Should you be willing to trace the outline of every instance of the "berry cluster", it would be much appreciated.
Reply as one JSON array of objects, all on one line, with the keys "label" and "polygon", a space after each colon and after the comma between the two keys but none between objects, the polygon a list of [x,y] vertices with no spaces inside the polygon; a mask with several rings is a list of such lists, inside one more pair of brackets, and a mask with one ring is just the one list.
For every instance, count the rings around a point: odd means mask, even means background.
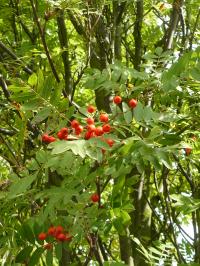
[{"label": "berry cluster", "polygon": [[42,140],[43,142],[48,144],[52,142],[56,141],[56,138],[52,136],[47,135],[49,134],[45,134],[42,136]]},{"label": "berry cluster", "polygon": [[[84,137],[85,140],[87,140],[94,137],[99,137],[103,135],[103,134],[107,134],[111,132],[112,129],[110,124],[109,123],[109,117],[107,113],[101,113],[99,116],[99,122],[104,123],[101,125],[95,126],[95,121],[94,117],[90,116],[91,117],[86,118],[86,126],[81,125],[78,120],[75,119],[70,122],[71,126],[70,128],[61,128],[57,134],[58,139],[63,140],[69,140],[69,134],[73,134],[77,137]],[[41,137],[43,142],[48,144],[52,142],[56,141],[56,138],[47,134],[45,134]],[[116,96],[113,98],[113,102],[118,105],[122,102],[122,98],[120,96]],[[130,101],[129,99],[129,106],[134,109],[137,105],[137,101],[135,99],[131,99]],[[91,105],[87,107],[87,112],[91,114],[95,113],[96,112],[96,108]],[[114,142],[112,139],[106,138],[107,139],[100,138],[104,141],[111,147],[113,146]],[[102,152],[106,152],[103,149]]]},{"label": "berry cluster", "polygon": [[[128,104],[130,108],[134,109],[137,105],[137,100],[132,98],[132,99],[129,100]],[[120,96],[116,96],[113,98],[113,102],[117,105],[121,103],[122,102],[122,98]]]},{"label": "berry cluster", "polygon": [[[50,226],[47,232],[48,233],[42,232],[38,235],[38,239],[42,241],[46,240],[48,237],[48,240],[51,240],[51,238],[54,238],[54,240],[63,242],[66,241],[71,241],[72,237],[72,235],[64,230],[64,228],[60,225],[56,226]],[[52,249],[53,247],[53,243],[48,243],[43,246],[46,249]]]}]

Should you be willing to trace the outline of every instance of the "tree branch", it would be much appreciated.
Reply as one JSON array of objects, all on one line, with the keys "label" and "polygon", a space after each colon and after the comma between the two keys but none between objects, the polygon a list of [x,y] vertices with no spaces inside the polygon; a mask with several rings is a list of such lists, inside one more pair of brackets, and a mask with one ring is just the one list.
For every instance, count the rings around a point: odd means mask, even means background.
[{"label": "tree branch", "polygon": [[60,82],[60,79],[57,72],[51,57],[50,54],[46,41],[45,36],[45,32],[43,28],[41,26],[37,13],[36,7],[34,3],[34,0],[30,0],[30,1],[32,7],[34,18],[38,28],[40,36],[45,52],[50,66],[53,74],[55,78],[58,83]]},{"label": "tree branch", "polygon": [[200,15],[200,9],[199,9],[196,19],[195,23],[191,36],[189,40],[189,50],[192,50],[192,46],[195,33],[197,28]]},{"label": "tree branch", "polygon": [[24,62],[16,56],[14,52],[10,49],[1,41],[0,42],[0,48],[1,48],[15,60],[20,63],[23,67],[23,69],[26,73],[30,74],[34,73],[33,72],[29,67],[25,66]]},{"label": "tree branch", "polygon": [[57,17],[58,33],[58,34],[61,47],[63,51],[62,52],[62,58],[64,66],[64,70],[65,74],[64,73],[65,85],[65,91],[69,98],[69,100],[71,100],[72,88],[71,68],[70,64],[68,48],[68,36],[64,18],[64,13],[62,9]]},{"label": "tree branch", "polygon": [[143,0],[139,0],[141,1],[136,1],[136,18],[134,28],[134,32],[133,34],[135,42],[135,47],[134,64],[134,68],[138,70],[139,70],[141,62],[142,54],[142,38],[141,34],[143,18],[143,14],[144,10],[143,5]]}]

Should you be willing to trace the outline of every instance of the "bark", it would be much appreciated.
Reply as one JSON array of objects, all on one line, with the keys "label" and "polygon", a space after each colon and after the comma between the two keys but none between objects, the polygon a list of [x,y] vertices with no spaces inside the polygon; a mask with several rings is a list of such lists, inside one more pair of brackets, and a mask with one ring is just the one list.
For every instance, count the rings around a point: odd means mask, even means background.
[{"label": "bark", "polygon": [[65,23],[64,16],[64,12],[62,11],[60,11],[60,13],[57,18],[58,32],[60,44],[63,51],[62,53],[62,57],[64,68],[64,73],[65,87],[65,91],[71,101],[72,86],[71,69],[69,56],[68,37],[67,29]]},{"label": "bark", "polygon": [[126,264],[130,266],[134,266],[132,254],[132,248],[131,241],[129,237],[130,236],[119,236],[120,252],[121,256],[121,260],[125,262]]},{"label": "bark", "polygon": [[122,32],[121,25],[123,16],[126,6],[126,2],[122,3],[119,4],[117,1],[113,1],[113,30],[114,48],[113,59],[117,59],[120,60],[122,59],[121,54],[121,48],[122,36]]},{"label": "bark", "polygon": [[140,66],[142,58],[142,32],[141,34],[142,29],[143,15],[144,10],[143,3],[144,5],[143,0],[137,0],[136,5],[136,19],[134,27],[134,33],[135,47],[134,64],[134,68],[138,70],[140,69]]},{"label": "bark", "polygon": [[[97,15],[95,14],[90,14],[88,18],[89,26],[88,28],[90,37],[88,38],[92,41],[91,42],[87,44],[90,45],[90,53],[91,51],[90,60],[90,65],[92,68],[96,68],[100,70],[102,70],[106,68],[108,64],[108,54],[109,48],[108,39],[108,30],[102,14]],[[106,90],[96,90],[95,93],[95,99],[98,110],[105,110],[106,112],[110,112],[109,97],[109,96]],[[97,9],[97,6],[94,0],[90,5],[89,6],[92,10]],[[94,40],[95,37],[95,41],[93,41]]]},{"label": "bark", "polygon": [[173,43],[174,35],[176,31],[177,27],[180,17],[181,12],[180,11],[183,4],[183,0],[174,0],[173,4],[173,8],[171,13],[170,22],[169,26],[164,37],[164,50],[167,50],[172,48]]},{"label": "bark", "polygon": [[[149,242],[151,235],[151,210],[150,210],[146,200],[146,196],[147,198],[149,197],[148,193],[149,189],[148,189],[150,178],[151,171],[150,169],[146,169],[145,173],[142,175],[140,180],[137,184],[133,186],[133,195],[132,193],[133,203],[135,209],[131,214],[131,218],[132,222],[130,226],[130,231],[133,236],[137,238],[138,238],[145,248],[147,248],[149,244]],[[134,262],[134,266],[143,266],[148,265],[141,253],[138,250],[139,246],[135,243],[133,243],[132,248],[132,252]],[[144,194],[144,190],[147,191],[145,196]]]}]

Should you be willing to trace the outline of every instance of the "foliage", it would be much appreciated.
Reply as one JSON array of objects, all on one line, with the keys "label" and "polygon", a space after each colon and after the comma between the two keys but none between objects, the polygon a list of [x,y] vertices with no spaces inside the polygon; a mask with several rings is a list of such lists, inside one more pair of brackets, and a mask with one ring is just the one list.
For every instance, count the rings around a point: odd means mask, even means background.
[{"label": "foliage", "polygon": [[[200,213],[199,154],[200,140],[199,127],[199,86],[200,82],[198,24],[199,15],[197,11],[198,3],[194,1],[184,3],[182,7],[177,5],[180,1],[169,1],[162,3],[155,1],[84,1],[10,1],[4,0],[0,3],[2,11],[0,18],[0,68],[1,72],[0,79],[1,92],[0,97],[1,114],[0,129],[0,199],[1,203],[0,240],[0,261],[2,265],[91,265],[133,265],[132,260],[137,265],[172,265],[175,260],[180,265],[200,265],[199,218]],[[99,114],[108,112],[109,122],[112,131],[89,139],[85,137],[87,126],[86,118],[94,117],[96,127],[104,125],[99,120]],[[47,232],[52,225],[62,225],[65,231],[74,237],[68,241],[61,241],[49,234],[42,241],[38,237],[41,232]],[[173,42],[171,46],[169,36],[171,20],[179,8],[184,10],[180,23],[171,31]],[[74,118],[85,128],[81,134],[76,134],[76,130],[70,124]],[[69,131],[67,141],[56,136],[60,129],[66,127]],[[55,137],[57,141],[47,144],[43,138],[44,133]],[[92,114],[86,110],[89,104],[97,105],[97,111]],[[188,235],[184,229],[187,224],[193,227],[194,235]],[[112,99],[114,95],[121,95],[122,103],[114,104]],[[137,100],[137,107],[131,108],[128,101],[133,98]],[[95,203],[90,199],[95,192],[101,198]],[[136,32],[135,25],[140,18],[142,22],[142,29],[139,24]],[[141,2],[143,13],[141,18],[139,11]],[[53,244],[48,249],[47,243]],[[182,27],[188,27],[186,32]]]}]

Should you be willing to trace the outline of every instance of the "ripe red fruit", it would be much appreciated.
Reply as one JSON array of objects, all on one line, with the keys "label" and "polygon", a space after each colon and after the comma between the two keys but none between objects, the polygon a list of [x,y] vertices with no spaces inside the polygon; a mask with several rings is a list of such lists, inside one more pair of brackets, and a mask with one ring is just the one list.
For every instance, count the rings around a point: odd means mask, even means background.
[{"label": "ripe red fruit", "polygon": [[41,240],[45,240],[47,236],[47,234],[43,232],[42,232],[38,235],[38,239]]},{"label": "ripe red fruit", "polygon": [[192,148],[188,148],[190,147],[186,148],[185,147],[185,152],[187,156],[190,155],[190,154],[192,150]]},{"label": "ripe red fruit", "polygon": [[116,104],[120,104],[122,102],[122,98],[120,96],[116,96],[113,98],[113,102]]},{"label": "ripe red fruit", "polygon": [[101,122],[107,123],[109,120],[109,118],[107,114],[105,113],[103,114],[101,114],[99,119],[100,119]]},{"label": "ripe red fruit", "polygon": [[94,119],[90,117],[86,119],[87,124],[90,125],[94,124]]},{"label": "ripe red fruit", "polygon": [[49,227],[48,231],[48,235],[55,236],[56,232],[56,227],[52,226],[50,227]]},{"label": "ripe red fruit", "polygon": [[77,120],[73,120],[72,122],[71,120],[71,127],[76,129],[79,125],[79,122]]},{"label": "ripe red fruit", "polygon": [[96,136],[100,136],[104,134],[103,128],[100,126],[95,129],[95,134]]},{"label": "ripe red fruit", "polygon": [[92,202],[98,202],[100,199],[99,195],[96,193],[94,193],[91,197]]},{"label": "ripe red fruit", "polygon": [[65,132],[60,130],[57,134],[58,138],[61,140],[65,139],[66,140],[68,136],[68,133],[62,133]]},{"label": "ripe red fruit", "polygon": [[49,135],[47,134],[43,134],[42,137],[42,141],[46,143],[48,143],[49,137]]},{"label": "ripe red fruit", "polygon": [[132,98],[129,102],[129,107],[131,108],[135,108],[137,105],[137,100],[133,99]]},{"label": "ripe red fruit", "polygon": [[59,234],[64,232],[64,228],[60,225],[56,226],[55,230],[55,234],[58,235],[59,235]]},{"label": "ripe red fruit", "polygon": [[87,107],[87,111],[90,113],[94,113],[96,110],[97,109],[93,106],[91,105]]},{"label": "ripe red fruit", "polygon": [[42,141],[48,144],[52,142],[57,141],[55,140],[57,139],[52,136],[47,135],[49,134],[44,134],[42,137]]},{"label": "ripe red fruit", "polygon": [[53,245],[50,243],[48,243],[44,245],[43,248],[49,250],[53,248]]},{"label": "ripe red fruit", "polygon": [[93,137],[94,137],[94,132],[91,131],[87,131],[85,134],[84,138],[87,140]]},{"label": "ripe red fruit", "polygon": [[95,125],[91,124],[92,125],[88,125],[87,128],[88,132],[94,132],[96,128]]},{"label": "ripe red fruit", "polygon": [[110,139],[106,139],[106,141],[110,147],[112,147],[114,143],[114,140]]},{"label": "ripe red fruit", "polygon": [[52,136],[49,136],[48,143],[50,143],[56,141],[56,138]]},{"label": "ripe red fruit", "polygon": [[56,239],[60,240],[61,241],[66,241],[66,237],[65,234],[61,233],[57,235],[56,234]]},{"label": "ripe red fruit", "polygon": [[109,124],[105,124],[105,126],[104,124],[102,128],[105,133],[109,133],[111,129],[111,126]]},{"label": "ripe red fruit", "polygon": [[68,128],[62,128],[61,127],[60,132],[64,135],[68,134]]},{"label": "ripe red fruit", "polygon": [[83,132],[84,129],[83,126],[79,125],[80,126],[77,126],[75,130],[75,134],[78,135]]}]

